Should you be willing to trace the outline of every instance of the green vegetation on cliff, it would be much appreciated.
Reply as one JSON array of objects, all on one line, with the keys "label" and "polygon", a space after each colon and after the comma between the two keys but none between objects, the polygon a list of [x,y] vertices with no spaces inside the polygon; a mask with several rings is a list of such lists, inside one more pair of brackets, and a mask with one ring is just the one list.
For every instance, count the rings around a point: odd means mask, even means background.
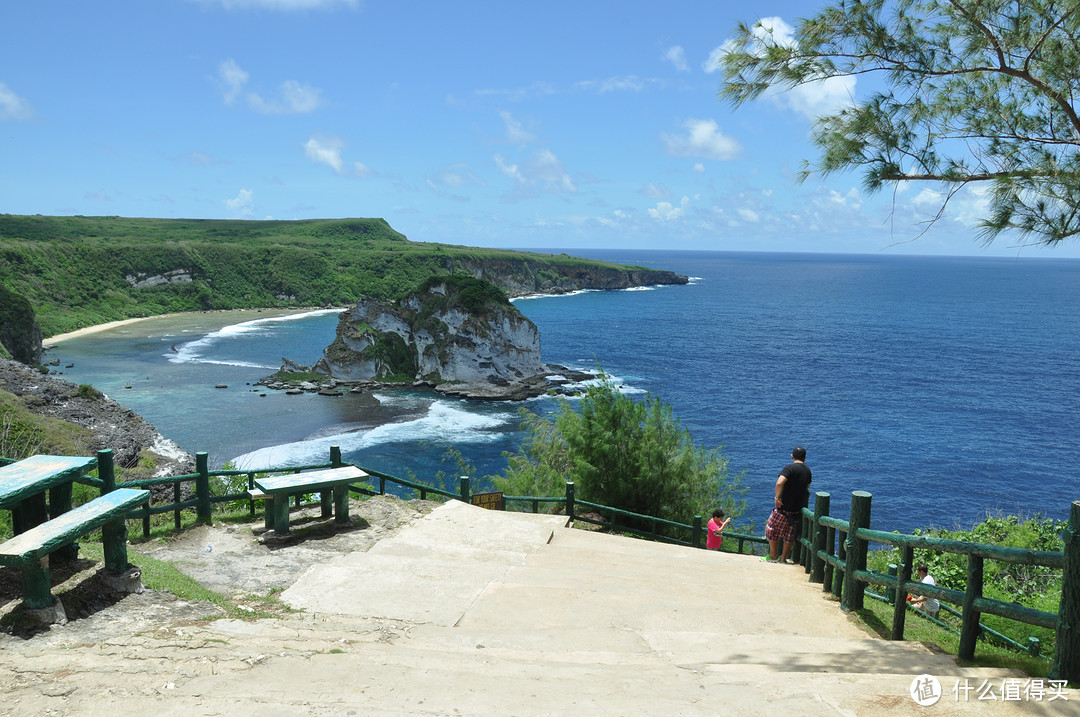
[{"label": "green vegetation on cliff", "polygon": [[0,214],[0,284],[30,302],[45,337],[104,322],[173,312],[241,308],[346,305],[364,296],[393,301],[435,274],[475,273],[482,266],[509,278],[521,292],[540,291],[566,277],[596,271],[621,272],[629,267],[556,255],[411,242],[381,219],[262,221],[23,216]]},{"label": "green vegetation on cliff", "polygon": [[0,358],[14,359],[24,363],[36,363],[40,360],[41,348],[41,334],[36,321],[33,309],[29,301],[0,284]]},{"label": "green vegetation on cliff", "polygon": [[[676,522],[685,522],[692,515],[709,515],[719,507],[737,520],[745,511],[743,473],[731,474],[728,459],[720,450],[697,445],[667,404],[648,394],[639,402],[620,392],[617,386],[605,377],[574,404],[562,398],[555,418],[523,411],[529,436],[518,453],[507,454],[509,465],[504,475],[493,478],[497,488],[511,495],[563,496],[567,480],[574,482],[579,499]],[[645,520],[640,527],[648,531],[650,523]]]}]

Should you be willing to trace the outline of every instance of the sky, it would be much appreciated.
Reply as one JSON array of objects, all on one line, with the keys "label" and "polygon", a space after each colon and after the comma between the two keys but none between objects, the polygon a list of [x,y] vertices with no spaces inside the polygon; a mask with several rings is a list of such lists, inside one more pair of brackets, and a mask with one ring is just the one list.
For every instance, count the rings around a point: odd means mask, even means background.
[{"label": "sky", "polygon": [[924,233],[924,223],[939,207],[932,186],[866,194],[856,173],[796,181],[804,160],[817,159],[810,137],[812,119],[866,93],[863,78],[763,97],[738,109],[720,101],[716,56],[738,23],[767,18],[781,31],[824,4],[820,0],[736,2],[685,0],[673,4],[633,0],[524,3],[346,0],[54,0],[0,4],[0,213],[183,218],[290,219],[381,217],[411,240],[486,247],[676,249],[1048,257],[1080,257],[1076,241],[1053,248],[1020,247],[1008,236],[986,246],[978,239],[975,222],[984,200],[976,190],[955,196],[945,216]]}]

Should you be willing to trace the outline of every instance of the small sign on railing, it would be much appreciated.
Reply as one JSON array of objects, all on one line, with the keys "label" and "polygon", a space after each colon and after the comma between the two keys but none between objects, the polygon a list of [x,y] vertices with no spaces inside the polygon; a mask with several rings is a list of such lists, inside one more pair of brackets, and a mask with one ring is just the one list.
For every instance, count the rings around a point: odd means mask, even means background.
[{"label": "small sign on railing", "polygon": [[505,508],[504,496],[502,492],[491,492],[475,494],[470,498],[472,504],[486,509],[503,511]]}]

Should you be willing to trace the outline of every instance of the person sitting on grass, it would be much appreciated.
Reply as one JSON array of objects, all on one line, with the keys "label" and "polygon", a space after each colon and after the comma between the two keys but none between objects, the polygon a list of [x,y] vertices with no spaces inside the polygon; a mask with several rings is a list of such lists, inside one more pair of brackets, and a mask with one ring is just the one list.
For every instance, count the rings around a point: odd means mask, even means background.
[{"label": "person sitting on grass", "polygon": [[[931,617],[937,618],[940,608],[940,604],[938,600],[934,598],[923,596],[914,596],[909,598],[912,606],[920,609]],[[926,563],[919,563],[916,568],[919,579],[922,583],[936,586],[936,582],[932,576],[928,573],[928,567]]]}]

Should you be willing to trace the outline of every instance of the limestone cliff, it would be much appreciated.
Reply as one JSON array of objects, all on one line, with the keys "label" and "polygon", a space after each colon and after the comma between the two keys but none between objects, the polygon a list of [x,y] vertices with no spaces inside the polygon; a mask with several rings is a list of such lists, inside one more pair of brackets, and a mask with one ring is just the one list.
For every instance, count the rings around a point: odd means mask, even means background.
[{"label": "limestone cliff", "polygon": [[492,284],[463,274],[431,277],[416,290],[394,304],[365,298],[341,316],[335,341],[324,350],[324,356],[313,370],[338,380],[353,382],[386,381],[426,384],[444,392],[483,398],[521,398],[544,391],[546,368],[541,362],[539,330],[510,303],[503,291]]},{"label": "limestone cliff", "polygon": [[463,272],[498,285],[511,297],[516,297],[540,294],[560,294],[585,289],[614,290],[653,285],[680,285],[689,283],[687,276],[670,271],[627,266],[577,259],[566,254],[556,257],[545,257],[546,262],[524,256],[503,258],[489,257],[455,257],[447,262],[447,270],[455,274]]}]

